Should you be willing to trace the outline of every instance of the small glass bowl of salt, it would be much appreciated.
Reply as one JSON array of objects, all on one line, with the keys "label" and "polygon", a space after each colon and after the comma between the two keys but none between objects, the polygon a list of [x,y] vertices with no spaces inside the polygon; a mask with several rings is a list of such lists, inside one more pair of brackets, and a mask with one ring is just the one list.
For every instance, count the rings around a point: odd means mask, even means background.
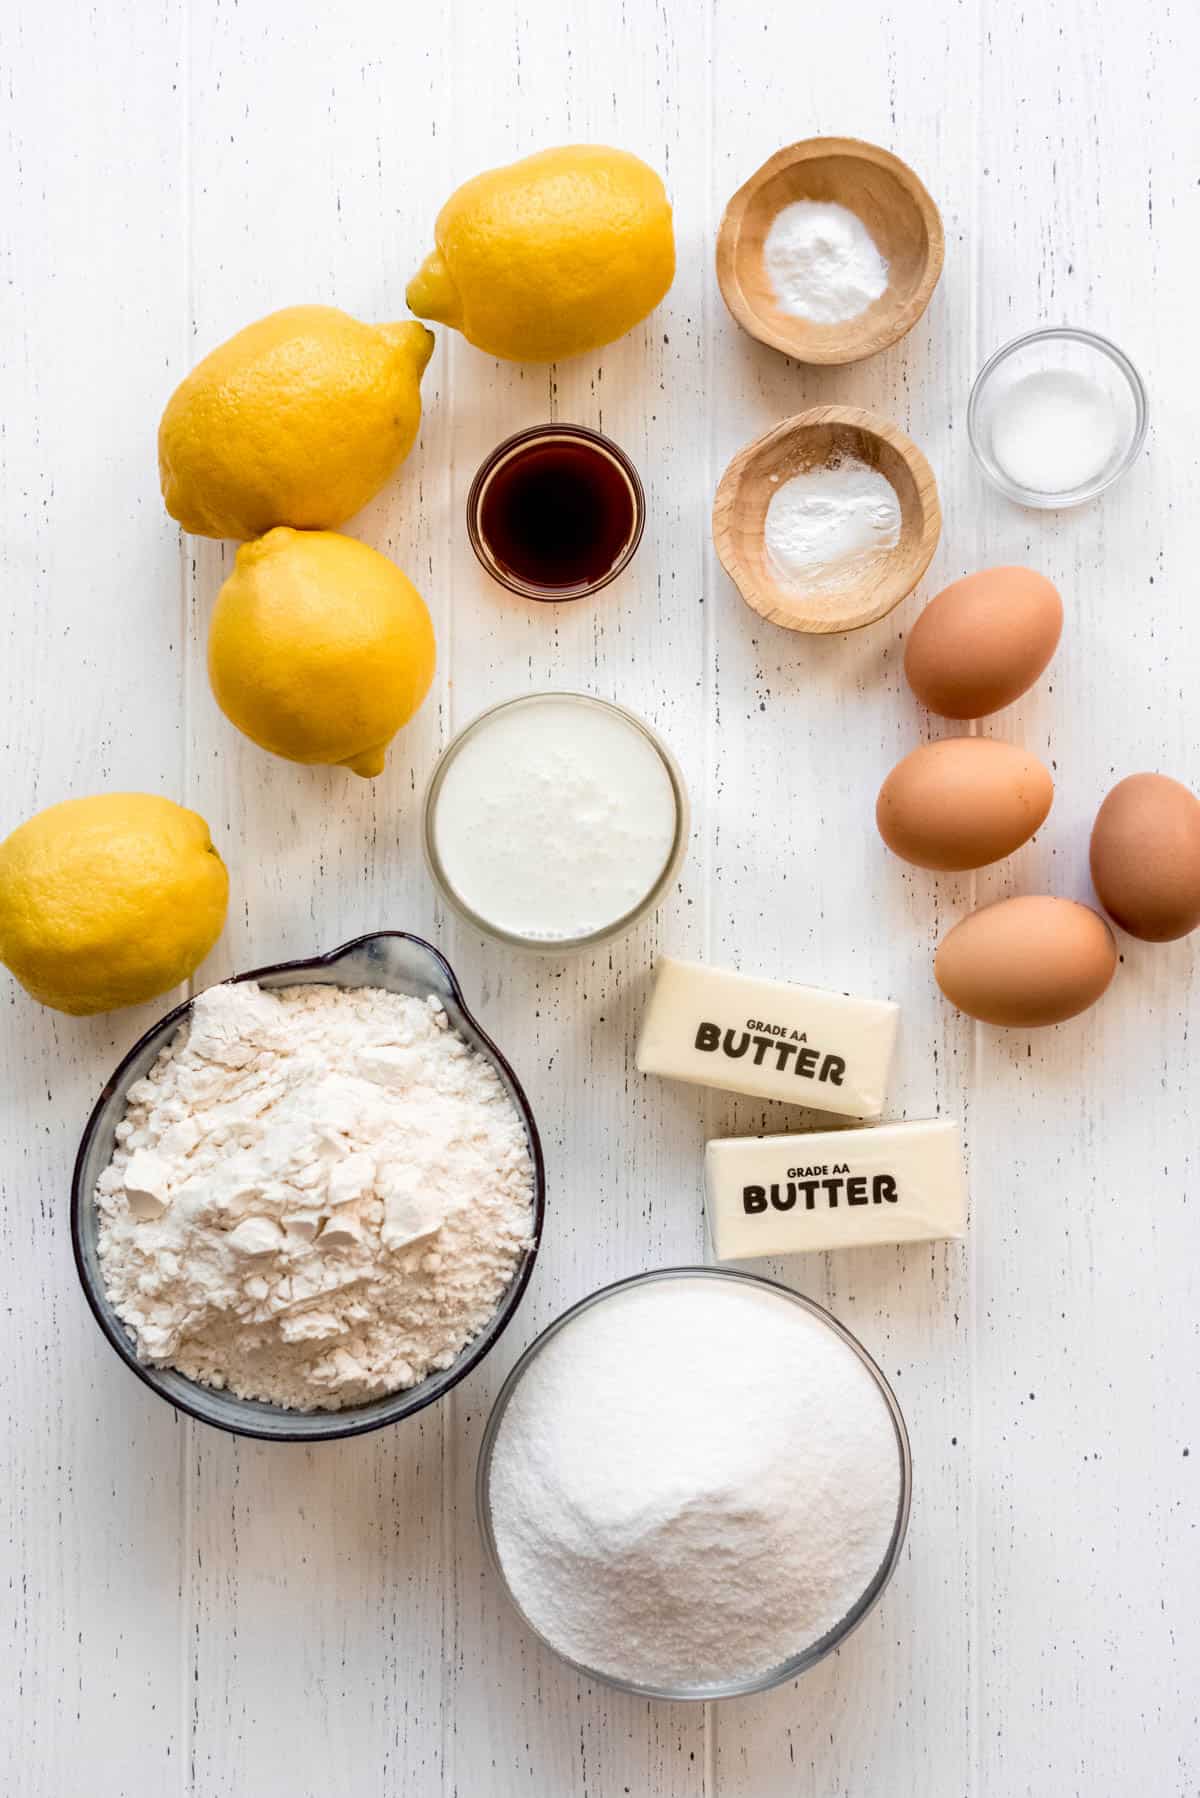
[{"label": "small glass bowl of salt", "polygon": [[981,468],[994,487],[1019,504],[1038,509],[1070,508],[1092,500],[1119,479],[1137,457],[1146,436],[1148,413],[1145,387],[1135,367],[1118,347],[1100,336],[1080,329],[1060,327],[1034,331],[1003,346],[985,363],[972,388],[967,418],[969,442]]}]

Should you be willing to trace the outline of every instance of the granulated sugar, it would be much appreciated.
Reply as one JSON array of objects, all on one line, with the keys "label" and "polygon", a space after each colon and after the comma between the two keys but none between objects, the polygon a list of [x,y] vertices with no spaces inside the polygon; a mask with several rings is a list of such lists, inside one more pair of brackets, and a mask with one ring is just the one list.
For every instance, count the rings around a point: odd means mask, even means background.
[{"label": "granulated sugar", "polygon": [[501,1420],[490,1473],[492,1521],[499,1558],[515,1598],[535,1628],[568,1657],[605,1675],[652,1687],[726,1684],[761,1675],[834,1630],[869,1587],[889,1551],[900,1503],[900,1459],[892,1416],[871,1371],[831,1328],[780,1294],[730,1279],[683,1276],[629,1287],[579,1313],[532,1359]]},{"label": "granulated sugar", "polygon": [[531,1239],[533,1173],[524,1125],[492,1066],[452,1031],[441,1003],[374,990],[308,985],[273,992],[245,983],[214,988],[198,996],[189,1021],[144,1078],[131,1087],[112,1162],[98,1182],[99,1252],[106,1290],[143,1358],[235,1394],[297,1409],[335,1409],[408,1387],[449,1363],[491,1318]]}]

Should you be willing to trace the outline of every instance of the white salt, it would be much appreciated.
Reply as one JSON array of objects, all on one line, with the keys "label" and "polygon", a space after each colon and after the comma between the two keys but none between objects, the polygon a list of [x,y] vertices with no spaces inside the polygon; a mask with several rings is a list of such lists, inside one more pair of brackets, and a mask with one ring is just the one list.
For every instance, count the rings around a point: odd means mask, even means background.
[{"label": "white salt", "polygon": [[1117,422],[1111,400],[1102,387],[1081,372],[1063,369],[1030,373],[1014,383],[996,403],[990,442],[995,459],[1013,484],[1043,494],[1067,493],[1087,485],[1106,468],[1117,445]]}]

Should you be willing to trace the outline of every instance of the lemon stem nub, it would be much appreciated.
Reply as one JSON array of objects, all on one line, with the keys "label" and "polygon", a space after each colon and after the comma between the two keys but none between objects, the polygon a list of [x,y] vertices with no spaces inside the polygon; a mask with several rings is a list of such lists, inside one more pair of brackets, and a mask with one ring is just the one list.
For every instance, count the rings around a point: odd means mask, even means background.
[{"label": "lemon stem nub", "polygon": [[419,378],[430,360],[435,342],[434,334],[422,324],[412,319],[400,322],[385,324],[378,327],[380,333],[392,348],[411,360],[415,375]]},{"label": "lemon stem nub", "polygon": [[381,774],[385,769],[387,744],[382,744],[365,750],[352,757],[348,758],[341,764],[363,778],[374,778]]},{"label": "lemon stem nub", "polygon": [[413,312],[420,316],[461,329],[462,313],[460,296],[440,252],[436,250],[427,256],[406,290],[406,301]]}]

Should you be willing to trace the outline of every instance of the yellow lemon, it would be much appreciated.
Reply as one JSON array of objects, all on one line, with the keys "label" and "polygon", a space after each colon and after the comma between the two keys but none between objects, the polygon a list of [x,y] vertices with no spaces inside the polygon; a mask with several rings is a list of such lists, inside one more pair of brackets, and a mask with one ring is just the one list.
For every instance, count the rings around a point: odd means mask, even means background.
[{"label": "yellow lemon", "polygon": [[344,523],[380,490],[411,449],[420,421],[420,379],[432,351],[433,335],[416,321],[371,327],[332,307],[309,305],[280,310],[250,325],[205,357],[177,388],[162,415],[158,442],[160,478],[167,510],[188,532],[211,537],[252,538],[278,524],[324,529]]},{"label": "yellow lemon", "polygon": [[390,740],[418,709],[430,687],[435,665],[434,632],[428,609],[414,586],[394,563],[361,542],[332,532],[302,532],[280,527],[238,551],[234,570],[219,593],[210,629],[208,657],[211,686],[222,711],[246,736],[265,749],[295,762],[345,765],[366,778],[382,773]]},{"label": "yellow lemon", "polygon": [[633,154],[599,145],[577,145],[549,150],[477,176],[459,188],[441,210],[435,225],[436,248],[407,287],[407,303],[417,315],[457,328],[473,344],[492,355],[518,361],[548,362],[596,348],[625,334],[662,300],[674,277],[675,256],[671,208],[660,177]]},{"label": "yellow lemon", "polygon": [[0,959],[33,997],[46,1005],[78,1016],[145,1002],[187,980],[212,947],[224,927],[229,878],[203,818],[159,795],[117,793],[65,801],[37,814],[0,843]]}]

